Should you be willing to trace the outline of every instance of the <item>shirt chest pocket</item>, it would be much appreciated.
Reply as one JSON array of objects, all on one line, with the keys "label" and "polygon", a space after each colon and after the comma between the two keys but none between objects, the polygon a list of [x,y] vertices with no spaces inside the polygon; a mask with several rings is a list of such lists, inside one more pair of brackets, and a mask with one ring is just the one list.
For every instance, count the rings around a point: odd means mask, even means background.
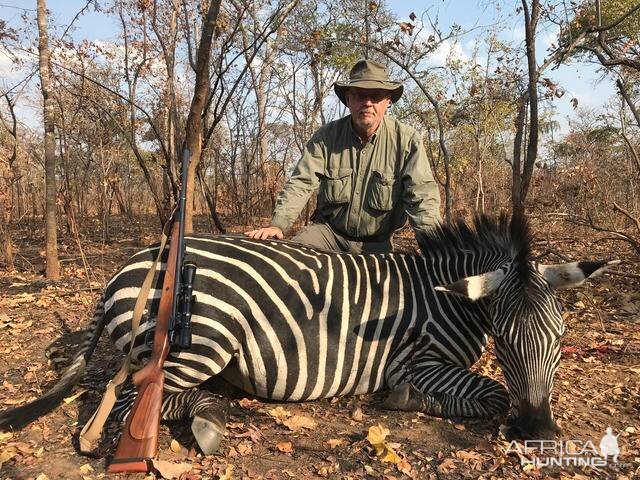
[{"label": "shirt chest pocket", "polygon": [[398,183],[392,172],[386,172],[374,171],[371,181],[369,201],[369,206],[375,210],[384,211],[388,211],[392,210],[397,192]]},{"label": "shirt chest pocket", "polygon": [[320,194],[324,199],[327,204],[336,205],[349,203],[350,199],[352,182],[351,178],[352,170],[351,168],[337,168],[335,169],[327,170],[321,181],[320,190]]}]

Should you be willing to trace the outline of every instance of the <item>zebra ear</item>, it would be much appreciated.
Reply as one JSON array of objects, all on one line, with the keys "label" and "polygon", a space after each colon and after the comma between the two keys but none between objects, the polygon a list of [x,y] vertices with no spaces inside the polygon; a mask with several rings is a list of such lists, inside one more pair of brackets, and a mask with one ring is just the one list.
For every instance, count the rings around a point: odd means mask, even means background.
[{"label": "zebra ear", "polygon": [[451,284],[434,287],[436,291],[447,292],[463,296],[473,301],[480,299],[490,294],[498,288],[505,276],[505,272],[501,269],[474,276],[466,277]]},{"label": "zebra ear", "polygon": [[552,287],[556,289],[574,287],[583,283],[587,278],[596,277],[605,271],[611,266],[620,263],[620,259],[611,261],[600,261],[576,262],[550,265],[538,264],[537,269],[549,283]]}]

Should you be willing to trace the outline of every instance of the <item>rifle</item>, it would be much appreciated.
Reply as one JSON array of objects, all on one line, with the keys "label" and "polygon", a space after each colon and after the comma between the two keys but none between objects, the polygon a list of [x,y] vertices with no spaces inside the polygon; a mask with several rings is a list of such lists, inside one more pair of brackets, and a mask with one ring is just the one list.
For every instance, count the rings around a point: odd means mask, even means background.
[{"label": "rifle", "polygon": [[184,148],[183,155],[180,192],[178,204],[166,226],[171,226],[171,240],[156,321],[151,358],[145,366],[133,375],[133,381],[139,391],[127,420],[112,461],[108,468],[108,473],[138,472],[150,472],[152,468],[152,459],[156,456],[161,412],[164,377],[163,366],[172,344],[180,348],[189,348],[191,344],[191,305],[193,301],[192,290],[196,267],[193,263],[184,263],[184,225],[187,176],[190,157],[189,149]]}]

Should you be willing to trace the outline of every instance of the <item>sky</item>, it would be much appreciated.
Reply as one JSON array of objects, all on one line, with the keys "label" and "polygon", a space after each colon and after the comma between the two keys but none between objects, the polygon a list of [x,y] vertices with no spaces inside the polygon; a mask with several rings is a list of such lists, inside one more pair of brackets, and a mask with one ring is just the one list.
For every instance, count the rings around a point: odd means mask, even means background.
[{"label": "sky", "polygon": [[[521,2],[514,0],[505,0],[500,2],[463,0],[388,0],[387,4],[398,17],[407,20],[412,11],[419,17],[427,10],[432,18],[437,17],[441,30],[446,32],[452,24],[461,25],[463,30],[500,23],[504,32],[503,40],[524,43],[523,19],[515,15],[515,7]],[[615,86],[610,80],[601,78],[595,66],[582,63],[577,63],[554,70],[548,69],[544,75],[562,86],[567,92],[564,97],[556,100],[557,118],[561,126],[561,132],[568,131],[568,121],[581,113],[571,106],[571,99],[576,98],[581,108],[596,108],[602,105],[615,94]],[[77,41],[84,39],[107,42],[117,39],[119,26],[113,17],[91,11],[78,17],[74,23],[74,30],[70,34]],[[50,12],[50,24],[58,26],[51,36],[60,36],[66,27],[87,2],[75,0],[49,0],[47,4]],[[35,18],[36,0],[0,0],[0,19],[15,27],[20,26],[23,12]],[[0,50],[0,89],[3,93],[25,77],[25,72],[15,70],[7,56]],[[27,105],[25,101],[18,109],[18,114],[25,123],[35,127],[39,121],[39,114],[36,110],[36,105]],[[555,31],[539,31],[537,55],[540,64],[546,54],[546,50],[555,37]],[[473,31],[461,37],[455,49],[464,58],[469,56],[478,32]],[[434,66],[442,63],[452,47],[452,43],[446,43],[431,60]],[[496,9],[495,4],[501,5],[500,10]],[[34,88],[36,83],[32,80],[31,84]]]}]

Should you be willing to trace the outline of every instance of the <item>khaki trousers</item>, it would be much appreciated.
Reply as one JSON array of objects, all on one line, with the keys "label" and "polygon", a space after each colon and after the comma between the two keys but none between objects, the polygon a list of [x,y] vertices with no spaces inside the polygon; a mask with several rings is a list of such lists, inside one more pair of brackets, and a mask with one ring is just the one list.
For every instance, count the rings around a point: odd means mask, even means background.
[{"label": "khaki trousers", "polygon": [[332,251],[357,254],[368,253],[390,253],[393,249],[393,244],[391,238],[383,241],[358,241],[347,238],[334,230],[326,223],[313,223],[302,228],[291,240],[300,243],[316,248]]}]

